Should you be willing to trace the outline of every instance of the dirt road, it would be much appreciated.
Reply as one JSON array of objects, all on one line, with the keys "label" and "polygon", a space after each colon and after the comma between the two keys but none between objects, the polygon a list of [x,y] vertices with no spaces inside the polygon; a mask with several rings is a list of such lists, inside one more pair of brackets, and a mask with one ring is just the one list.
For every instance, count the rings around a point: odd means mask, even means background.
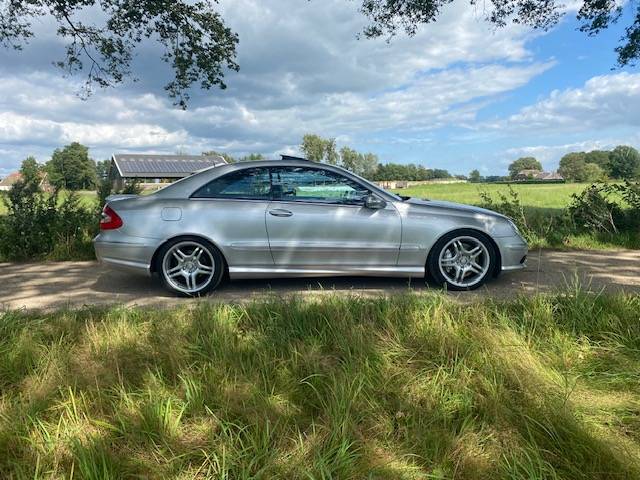
[{"label": "dirt road", "polygon": [[[44,309],[95,304],[168,305],[193,301],[174,297],[163,289],[156,280],[134,276],[106,268],[94,262],[63,262],[35,264],[0,263],[0,306],[12,309]],[[544,250],[531,252],[527,268],[522,271],[503,275],[478,291],[450,294],[462,300],[471,300],[488,295],[504,298],[520,293],[547,291],[577,281],[592,290],[622,290],[640,292],[640,251],[623,250],[613,251],[561,251]],[[334,292],[373,296],[410,290],[420,293],[430,291],[422,280],[366,278],[348,278],[313,279],[249,280],[228,282],[208,298],[214,300],[236,302],[244,301],[271,294],[323,295]]]}]

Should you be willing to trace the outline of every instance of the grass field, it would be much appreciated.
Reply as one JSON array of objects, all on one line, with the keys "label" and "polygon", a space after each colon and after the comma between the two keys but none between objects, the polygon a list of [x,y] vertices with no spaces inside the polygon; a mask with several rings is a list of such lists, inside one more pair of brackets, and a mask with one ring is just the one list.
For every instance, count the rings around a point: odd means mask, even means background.
[{"label": "grass field", "polygon": [[49,313],[5,312],[0,321],[0,479],[71,478],[103,480],[124,478],[307,479],[640,479],[640,296],[591,296],[575,290],[548,297],[532,296],[503,303],[457,304],[438,294],[430,297],[404,296],[373,300],[326,297],[322,301],[276,300],[242,306],[203,304],[169,310],[120,308]]},{"label": "grass field", "polygon": [[[77,191],[78,194],[82,203],[86,206],[92,208],[97,208],[97,195],[95,191]],[[0,215],[6,214],[7,210],[6,205],[4,200],[6,196],[6,192],[0,192]],[[61,202],[64,198],[64,192],[60,196]]]},{"label": "grass field", "polygon": [[[508,191],[508,185],[484,184],[461,184],[435,184],[419,186],[406,189],[393,190],[402,195],[451,201],[470,204],[478,204],[481,200],[478,192],[483,191],[491,193]],[[520,194],[524,206],[551,208],[563,208],[570,202],[571,194],[581,192],[588,184],[556,184],[550,185],[531,184],[527,185],[515,185],[514,189]],[[93,205],[96,198],[96,193],[92,191],[80,191],[79,193],[84,203]],[[6,207],[1,198],[4,194],[0,193],[0,214],[6,213]]]},{"label": "grass field", "polygon": [[[450,201],[468,204],[477,204],[481,202],[480,192],[485,192],[494,195],[499,192],[507,194],[509,190],[509,186],[505,184],[477,184],[469,183],[447,184],[438,184],[434,183],[403,189],[394,190],[397,194],[416,197]],[[527,184],[519,185],[515,184],[511,186],[519,195],[523,205],[529,207],[554,208],[564,208],[570,203],[572,194],[581,192],[590,184]]]}]

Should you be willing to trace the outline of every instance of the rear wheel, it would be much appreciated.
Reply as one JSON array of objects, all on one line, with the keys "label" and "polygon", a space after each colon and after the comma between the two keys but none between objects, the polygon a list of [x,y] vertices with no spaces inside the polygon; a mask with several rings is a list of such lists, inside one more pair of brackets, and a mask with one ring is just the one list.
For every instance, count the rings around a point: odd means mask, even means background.
[{"label": "rear wheel", "polygon": [[207,241],[196,238],[182,238],[170,242],[163,247],[157,256],[158,260],[157,270],[165,287],[172,292],[185,296],[200,296],[213,290],[218,286],[224,273],[224,260],[218,250]]},{"label": "rear wheel", "polygon": [[483,285],[493,272],[497,263],[497,254],[492,243],[486,235],[472,230],[460,230],[446,235],[437,242],[432,249],[427,262],[427,269],[434,281],[450,290],[473,290]]}]

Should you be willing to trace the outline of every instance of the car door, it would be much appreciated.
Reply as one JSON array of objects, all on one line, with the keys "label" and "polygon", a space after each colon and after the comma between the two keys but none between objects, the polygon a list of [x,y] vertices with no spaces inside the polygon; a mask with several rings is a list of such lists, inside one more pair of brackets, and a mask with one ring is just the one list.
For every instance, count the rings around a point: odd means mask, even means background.
[{"label": "car door", "polygon": [[398,212],[390,202],[382,209],[365,208],[363,199],[370,192],[364,185],[336,172],[318,167],[297,167],[275,167],[271,169],[272,201],[267,208],[266,221],[269,243],[275,264],[280,267],[320,268],[328,266],[341,267],[388,267],[396,265],[401,241],[401,220]]},{"label": "car door", "polygon": [[203,233],[213,240],[222,251],[230,267],[273,267],[273,260],[270,250],[265,223],[265,213],[271,197],[270,174],[268,168],[247,168],[224,175],[213,180],[194,193],[190,200],[190,221],[196,230]]}]

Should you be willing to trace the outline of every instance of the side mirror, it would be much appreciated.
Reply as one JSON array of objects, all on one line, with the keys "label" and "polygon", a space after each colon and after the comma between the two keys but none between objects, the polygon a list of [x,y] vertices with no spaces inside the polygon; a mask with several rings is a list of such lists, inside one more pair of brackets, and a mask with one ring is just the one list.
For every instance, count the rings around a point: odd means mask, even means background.
[{"label": "side mirror", "polygon": [[386,208],[387,202],[372,194],[368,194],[364,199],[364,206],[367,208],[376,210]]}]

